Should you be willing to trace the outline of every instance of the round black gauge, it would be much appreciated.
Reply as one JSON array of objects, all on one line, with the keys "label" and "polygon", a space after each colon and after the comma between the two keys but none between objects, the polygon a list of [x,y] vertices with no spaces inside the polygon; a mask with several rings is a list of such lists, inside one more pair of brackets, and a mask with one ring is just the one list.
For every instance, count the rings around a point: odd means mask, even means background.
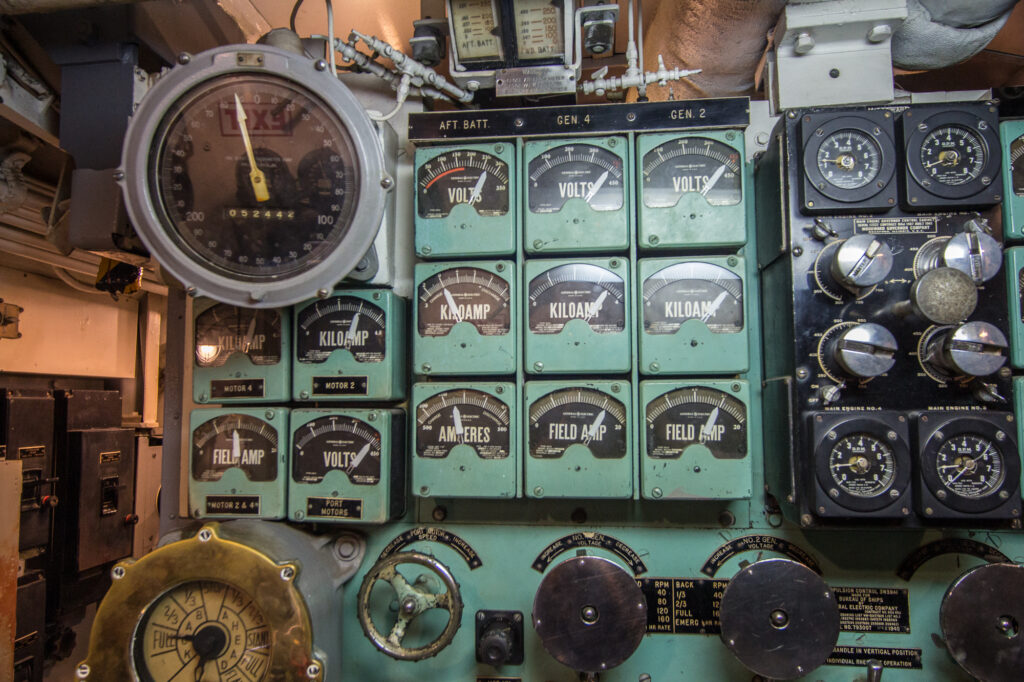
[{"label": "round black gauge", "polygon": [[858,498],[875,498],[885,494],[892,488],[896,477],[896,460],[893,448],[881,439],[868,433],[861,432],[847,435],[835,442],[828,453],[828,467],[833,484],[846,494]]},{"label": "round black gauge", "polygon": [[456,267],[441,271],[420,283],[417,293],[417,324],[419,336],[446,336],[458,322],[467,322],[473,325],[482,336],[495,336],[509,334],[511,325],[510,288],[507,281],[494,273],[476,267]]},{"label": "round black gauge", "polygon": [[626,414],[624,404],[604,391],[587,388],[564,388],[550,393],[533,402],[529,409],[529,454],[536,458],[560,458],[572,444],[584,445],[597,459],[620,459],[627,455]]},{"label": "round black gauge", "polygon": [[743,284],[739,275],[721,266],[704,262],[685,262],[672,265],[660,270],[646,279],[643,286],[644,311],[643,316],[645,333],[657,335],[675,333],[683,323],[691,319],[697,319],[704,323],[712,333],[737,333],[742,331],[744,322],[743,301]]},{"label": "round black gauge", "polygon": [[243,308],[227,304],[219,303],[201,312],[195,319],[195,364],[201,367],[222,367],[233,353],[243,353],[255,365],[272,365],[281,361],[281,319],[279,310]]},{"label": "round black gauge", "polygon": [[324,363],[335,350],[344,349],[349,351],[357,362],[366,363],[383,362],[386,354],[386,322],[384,310],[378,306],[361,298],[343,295],[317,301],[301,310],[297,317],[296,344],[296,360],[301,363]]},{"label": "round black gauge", "polygon": [[571,319],[583,319],[594,332],[604,334],[622,332],[625,328],[625,287],[623,279],[618,275],[599,266],[583,263],[559,265],[533,278],[529,284],[529,330],[536,334],[558,334]]},{"label": "round black gauge", "polygon": [[956,125],[946,125],[930,131],[925,137],[920,148],[920,161],[928,177],[943,185],[950,186],[959,186],[977,179],[986,163],[987,149],[984,140],[974,131],[965,127]]},{"label": "round black gauge", "polygon": [[1011,179],[1013,193],[1017,196],[1024,196],[1024,136],[1020,136],[1011,142],[1010,149]]},{"label": "round black gauge", "polygon": [[827,182],[842,190],[854,190],[865,186],[877,177],[881,168],[881,151],[876,141],[859,131],[850,129],[845,129],[836,132],[827,137],[818,148],[816,162],[819,171]]},{"label": "round black gauge", "polygon": [[508,165],[497,157],[475,150],[455,150],[443,153],[421,164],[417,170],[417,209],[419,217],[434,219],[448,217],[455,205],[468,204],[481,216],[502,216],[509,212],[509,179]]},{"label": "round black gauge", "polygon": [[249,480],[255,482],[273,481],[277,476],[278,462],[278,434],[274,426],[256,417],[244,414],[232,413],[216,417],[205,422],[194,429],[192,435],[191,476],[195,481],[218,481],[229,468],[240,468]]},{"label": "round black gauge", "polygon": [[647,430],[647,453],[649,457],[659,459],[678,459],[689,446],[697,444],[706,446],[716,459],[743,459],[747,453],[747,419],[746,406],[736,398],[722,391],[709,387],[696,386],[678,389],[665,394],[648,403],[646,410]]},{"label": "round black gauge", "polygon": [[651,208],[675,207],[682,195],[689,193],[700,193],[711,206],[728,206],[738,204],[742,198],[742,175],[740,154],[736,149],[712,139],[700,137],[683,137],[660,144],[644,155],[642,168],[643,176],[642,190],[644,205]]},{"label": "round black gauge", "polygon": [[881,413],[876,417],[848,417],[821,415],[813,420],[814,442],[813,460],[817,485],[815,505],[819,515],[837,518],[857,518],[867,513],[882,518],[904,518],[910,513],[908,501],[912,469],[905,424],[901,417],[891,413]]},{"label": "round black gauge", "polygon": [[381,461],[381,437],[379,432],[363,421],[349,416],[339,415],[326,415],[308,422],[294,429],[292,452],[292,480],[298,483],[316,484],[321,482],[328,472],[336,470],[343,471],[353,485],[375,485],[380,481]]},{"label": "round black gauge", "polygon": [[504,459],[510,455],[510,412],[507,404],[494,396],[478,390],[468,389],[455,389],[442,392],[423,401],[416,408],[416,454],[421,457],[434,458],[446,458],[456,445],[468,445],[483,459]]},{"label": "round black gauge", "polygon": [[979,434],[963,433],[946,439],[938,449],[933,464],[941,485],[950,493],[959,497],[969,499],[980,499],[994,494],[1000,489],[1006,477],[1003,452],[995,442]]},{"label": "round black gauge", "polygon": [[574,198],[583,199],[594,211],[612,211],[621,209],[624,203],[623,164],[619,156],[599,146],[586,144],[571,144],[554,148],[535,156],[529,163],[528,205],[532,213],[551,213],[560,211],[567,200]]},{"label": "round black gauge", "polygon": [[896,166],[895,146],[891,133],[893,124],[892,119],[875,112],[864,112],[863,116],[829,114],[825,113],[807,114],[801,119],[802,158],[803,176],[801,187],[802,209],[809,211],[849,210],[847,204],[858,204],[857,209],[875,211],[890,208],[895,202],[895,190],[891,184]]},{"label": "round black gauge", "polygon": [[989,105],[964,105],[960,107],[933,111],[910,109],[903,113],[902,120],[906,167],[906,195],[903,199],[909,208],[926,209],[952,205],[979,205],[997,203],[1001,197],[1001,147],[995,115]]}]

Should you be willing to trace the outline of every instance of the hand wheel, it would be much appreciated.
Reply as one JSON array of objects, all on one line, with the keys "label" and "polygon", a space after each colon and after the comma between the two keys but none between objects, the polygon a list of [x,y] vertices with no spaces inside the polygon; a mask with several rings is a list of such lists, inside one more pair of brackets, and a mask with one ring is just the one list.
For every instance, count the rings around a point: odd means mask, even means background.
[{"label": "hand wheel", "polygon": [[[380,560],[364,576],[357,599],[358,617],[365,634],[380,651],[396,659],[414,661],[425,659],[436,655],[451,642],[460,626],[463,605],[458,584],[446,566],[433,557],[419,552],[411,551],[397,553]],[[401,645],[409,624],[424,612],[436,608],[449,611],[449,620],[441,634],[428,644],[415,648],[408,648]],[[372,589],[380,579],[388,582],[396,593],[398,604],[397,620],[386,637],[375,625],[371,617],[369,603]],[[427,568],[441,580],[445,589],[443,593],[434,593],[420,588],[420,579],[411,584],[396,569],[400,564],[414,564]]]}]

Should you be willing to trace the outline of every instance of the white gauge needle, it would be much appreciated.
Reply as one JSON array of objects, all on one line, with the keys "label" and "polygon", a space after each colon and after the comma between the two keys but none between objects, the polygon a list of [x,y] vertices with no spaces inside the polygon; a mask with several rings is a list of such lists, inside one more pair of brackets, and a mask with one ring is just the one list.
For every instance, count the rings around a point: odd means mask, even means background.
[{"label": "white gauge needle", "polygon": [[252,145],[249,136],[246,124],[247,117],[239,97],[235,93],[236,111],[236,117],[251,170],[249,176],[256,200],[260,202],[268,201],[270,197],[264,173],[257,166]]},{"label": "white gauge needle", "polygon": [[589,312],[583,320],[590,322],[590,319],[600,314],[604,302],[608,295],[608,291],[604,290],[599,296],[593,304]]},{"label": "white gauge needle", "polygon": [[461,415],[457,406],[453,408],[453,417],[455,433],[460,443],[463,441],[464,428],[461,419]]},{"label": "white gauge needle", "polygon": [[243,340],[242,349],[242,353],[247,353],[254,339],[256,324],[255,314],[248,325],[246,334]]},{"label": "white gauge needle", "polygon": [[724,174],[726,170],[726,165],[720,165],[705,184],[703,189],[699,193],[705,197],[707,194],[715,185]]},{"label": "white gauge needle", "polygon": [[353,470],[357,468],[361,462],[369,452],[371,447],[371,443],[367,442],[360,450],[352,459],[350,465],[350,470]]},{"label": "white gauge needle", "polygon": [[606,416],[606,410],[602,409],[595,419],[593,423],[586,429],[583,444],[588,445],[593,439],[597,437],[598,431]]},{"label": "white gauge needle", "polygon": [[701,443],[710,438],[719,413],[719,408],[716,406],[711,412],[707,420],[701,428],[699,436]]},{"label": "white gauge needle", "polygon": [[356,313],[353,317],[348,330],[346,331],[345,338],[347,344],[355,343],[358,323],[361,313]]},{"label": "white gauge needle", "polygon": [[241,464],[241,450],[240,439],[237,429],[232,432],[232,463],[236,465]]},{"label": "white gauge needle", "polygon": [[485,170],[479,177],[471,193],[467,203],[471,206],[479,200],[487,174]]},{"label": "white gauge needle", "polygon": [[591,188],[584,198],[585,202],[589,204],[592,199],[603,186],[607,180],[609,173],[608,171],[604,171],[593,184]]},{"label": "white gauge needle", "polygon": [[701,320],[706,323],[711,318],[715,315],[727,296],[727,292],[723,291],[716,298],[709,307],[706,313],[702,316]]},{"label": "white gauge needle", "polygon": [[459,315],[458,307],[452,295],[447,288],[443,288],[443,292],[446,302],[449,307],[452,317],[458,322],[463,322],[460,313]]}]

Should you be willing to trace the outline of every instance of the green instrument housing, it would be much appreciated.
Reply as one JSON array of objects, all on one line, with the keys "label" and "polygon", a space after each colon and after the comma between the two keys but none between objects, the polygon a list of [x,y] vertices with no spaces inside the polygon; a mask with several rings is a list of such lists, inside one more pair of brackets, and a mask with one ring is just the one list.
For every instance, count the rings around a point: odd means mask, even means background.
[{"label": "green instrument housing", "polygon": [[1006,250],[1004,265],[1008,298],[1008,318],[1010,349],[1010,363],[1013,368],[1024,368],[1024,247],[1014,247]]},{"label": "green instrument housing", "polygon": [[1019,194],[1015,189],[1013,152],[1015,146],[1019,160],[1016,164],[1024,169],[1024,119],[1002,121],[1000,128],[1002,145],[1003,209],[1003,234],[1005,241],[1024,241],[1024,181],[1018,180],[1017,185],[1020,189]]}]

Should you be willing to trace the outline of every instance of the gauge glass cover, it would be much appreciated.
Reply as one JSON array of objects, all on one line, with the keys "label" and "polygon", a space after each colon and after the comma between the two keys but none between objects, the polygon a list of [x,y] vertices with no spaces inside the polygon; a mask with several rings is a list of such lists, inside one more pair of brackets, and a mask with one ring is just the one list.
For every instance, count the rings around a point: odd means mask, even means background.
[{"label": "gauge glass cover", "polygon": [[739,204],[742,198],[741,161],[739,154],[735,149],[715,140],[698,137],[685,137],[663,143],[652,149],[644,155],[642,168],[643,178],[642,188],[644,205],[651,208],[674,207],[685,193],[699,193],[711,206],[729,206]]},{"label": "gauge glass cover", "polygon": [[854,497],[861,498],[874,498],[884,494],[892,487],[896,476],[896,459],[893,449],[888,445],[874,436],[866,433],[855,433],[843,437],[831,447],[828,457],[829,471],[834,482],[841,490]]},{"label": "gauge glass cover", "polygon": [[875,180],[880,171],[882,162],[880,149],[877,142],[862,132],[851,129],[844,129],[831,134],[821,143],[817,153],[817,166],[825,180],[838,188],[848,190],[858,189]]},{"label": "gauge glass cover", "polygon": [[498,12],[495,0],[450,0],[451,23],[454,33],[453,46],[460,61],[482,61],[501,59],[503,54],[501,42],[496,28],[499,24]]},{"label": "gauge glass cover", "polygon": [[276,479],[278,468],[278,432],[272,425],[260,419],[246,414],[232,413],[213,418],[194,429],[192,436],[192,478],[197,481],[219,481],[225,472],[231,468],[240,468],[249,480],[255,482],[264,482]]},{"label": "gauge glass cover", "polygon": [[988,151],[984,139],[974,131],[960,125],[944,125],[933,130],[926,135],[921,145],[920,154],[920,161],[928,177],[941,184],[949,186],[962,185],[977,179],[986,163]]},{"label": "gauge glass cover", "polygon": [[535,334],[556,334],[561,332],[569,321],[575,319],[584,320],[593,331],[600,334],[620,333],[625,329],[625,286],[622,277],[608,270],[588,263],[558,265],[532,279],[529,286],[529,330]]},{"label": "gauge glass cover", "polygon": [[417,325],[420,336],[427,337],[446,336],[457,323],[466,322],[471,323],[482,336],[498,336],[510,333],[511,325],[510,290],[508,282],[494,273],[475,267],[457,267],[442,271],[423,281],[417,289]]},{"label": "gauge glass cover", "polygon": [[549,0],[517,0],[514,4],[515,23],[518,57],[521,61],[564,56],[564,36],[563,7],[562,2]]},{"label": "gauge glass cover", "polygon": [[696,319],[706,324],[711,332],[723,334],[742,332],[744,323],[743,302],[743,284],[739,275],[721,266],[704,262],[684,262],[663,268],[645,280],[643,293],[644,311],[644,332],[653,335],[674,334],[687,320]]},{"label": "gauge glass cover", "polygon": [[571,144],[554,148],[537,155],[529,163],[528,205],[531,213],[554,213],[560,211],[568,200],[574,198],[583,199],[594,211],[615,211],[623,208],[624,196],[622,160],[619,156],[601,147],[587,144]]},{"label": "gauge glass cover", "polygon": [[195,322],[195,363],[201,367],[222,367],[234,353],[245,354],[255,366],[276,365],[281,359],[281,318],[278,310],[244,308],[222,303],[206,309],[197,316]]},{"label": "gauge glass cover", "polygon": [[325,363],[334,351],[340,349],[348,350],[357,363],[378,363],[384,361],[386,354],[386,322],[384,310],[371,302],[352,296],[337,296],[311,304],[298,314],[296,340],[296,358],[299,363]]},{"label": "gauge glass cover", "polygon": [[1011,175],[1012,190],[1016,196],[1024,196],[1024,135],[1013,140],[1010,147]]},{"label": "gauge glass cover", "polygon": [[416,415],[416,454],[421,457],[432,458],[443,458],[448,456],[453,448],[459,445],[467,445],[474,449],[479,457],[486,460],[507,458],[510,454],[510,413],[508,405],[488,393],[472,389],[457,389],[442,392],[420,403]]},{"label": "gauge glass cover", "polygon": [[320,483],[330,471],[342,471],[353,485],[375,485],[380,481],[381,463],[381,437],[378,431],[359,419],[343,415],[327,415],[303,424],[293,435],[292,464],[292,477],[295,482],[313,484]]},{"label": "gauge glass cover", "polygon": [[649,403],[646,410],[647,430],[647,453],[649,457],[659,459],[678,459],[689,446],[696,444],[705,445],[716,459],[741,459],[747,455],[747,418],[745,405],[735,398],[719,390],[707,387],[686,387],[664,394]]},{"label": "gauge glass cover", "polygon": [[934,466],[943,487],[961,498],[976,499],[987,497],[997,492],[1002,486],[1006,475],[1002,452],[993,441],[979,434],[964,433],[954,436],[945,441],[937,451]]},{"label": "gauge glass cover", "polygon": [[438,219],[447,217],[456,205],[470,205],[480,216],[489,217],[506,215],[509,210],[509,171],[507,163],[494,156],[474,150],[456,150],[441,154],[421,164],[417,170],[417,210],[420,218]]},{"label": "gauge glass cover", "polygon": [[536,458],[560,458],[571,445],[578,444],[589,448],[594,457],[600,459],[620,459],[626,455],[626,413],[624,404],[605,392],[587,388],[565,388],[545,395],[531,404],[529,418],[529,453]]}]

